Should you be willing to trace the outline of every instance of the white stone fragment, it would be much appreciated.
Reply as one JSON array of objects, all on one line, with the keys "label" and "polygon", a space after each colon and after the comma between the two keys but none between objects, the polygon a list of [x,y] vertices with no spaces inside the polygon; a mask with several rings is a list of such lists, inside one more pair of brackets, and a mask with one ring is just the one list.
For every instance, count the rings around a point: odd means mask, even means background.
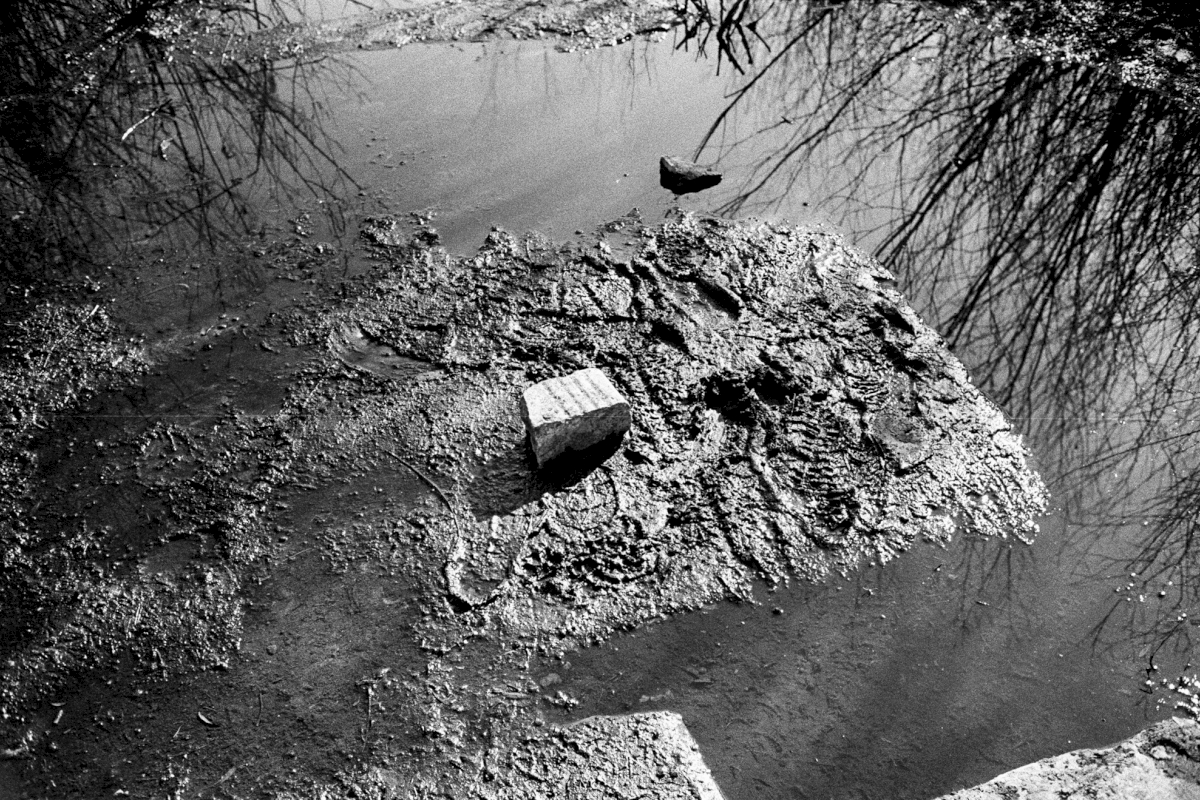
[{"label": "white stone fragment", "polygon": [[[541,785],[528,788],[543,791],[545,786],[565,786],[580,787],[571,797],[650,797],[656,800],[724,800],[724,796],[703,758],[698,745],[678,713],[659,711],[617,716],[593,716],[571,724],[560,735],[567,755],[549,767],[549,774]],[[519,783],[517,796],[532,796],[534,792],[522,792]]]},{"label": "white stone fragment", "polygon": [[531,446],[539,467],[568,450],[584,450],[609,438],[625,435],[631,424],[631,413],[629,404],[607,377],[598,368],[587,368],[563,377],[545,380],[526,389],[521,399],[521,411]]}]

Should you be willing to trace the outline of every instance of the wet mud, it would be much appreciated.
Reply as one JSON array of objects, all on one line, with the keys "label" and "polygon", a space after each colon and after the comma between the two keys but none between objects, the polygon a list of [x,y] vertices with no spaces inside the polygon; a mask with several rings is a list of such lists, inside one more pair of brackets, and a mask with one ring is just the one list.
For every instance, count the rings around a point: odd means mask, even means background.
[{"label": "wet mud", "polygon": [[[295,292],[287,302],[214,319],[171,347],[96,345],[89,399],[72,398],[66,376],[53,400],[30,397],[20,414],[60,412],[11,440],[12,508],[28,525],[6,537],[9,656],[0,675],[5,751],[31,797],[365,794],[520,796],[576,771],[581,739],[546,717],[579,704],[555,677],[567,653],[624,629],[725,598],[754,602],[754,583],[812,579],[889,559],[921,540],[943,542],[956,531],[1027,538],[1046,499],[1018,438],[875,263],[823,231],[685,217],[649,229],[633,214],[571,243],[495,231],[474,256],[452,257],[426,226],[367,220],[360,243],[375,266],[327,292]],[[604,370],[632,403],[634,426],[625,439],[539,472],[525,442],[516,399],[531,382],[590,366]],[[639,735],[608,732],[608,746],[651,768],[648,787],[702,774],[639,757]],[[299,241],[274,257],[309,265],[338,255]],[[54,363],[54,336],[20,350]],[[89,331],[74,312],[54,329]],[[120,341],[111,329],[96,329],[96,342]]]},{"label": "wet mud", "polygon": [[389,49],[415,43],[435,43],[550,39],[562,51],[620,45],[635,39],[668,32],[686,19],[690,14],[676,4],[656,0],[633,2],[626,0],[567,2],[560,0],[518,6],[508,0],[487,0],[465,3],[458,0],[437,0],[372,9],[366,3],[328,21],[273,25],[233,42],[210,41],[208,32],[202,32],[192,44],[197,52],[209,52],[218,47],[225,57],[241,60],[311,57],[347,49]]},{"label": "wet mud", "polygon": [[[1028,540],[1047,497],[1014,430],[948,351],[960,352],[993,398],[1020,394],[1022,383],[960,343],[967,317],[926,297],[915,301],[952,341],[950,346],[908,306],[885,269],[825,231],[682,216],[655,228],[635,214],[568,242],[495,230],[477,252],[462,258],[451,219],[444,250],[429,209],[407,220],[391,217],[408,199],[340,206],[347,193],[367,194],[316,140],[318,155],[294,170],[327,208],[287,220],[293,239],[232,204],[237,233],[220,236],[218,282],[238,273],[227,297],[206,306],[192,254],[157,267],[156,284],[107,289],[88,277],[64,300],[6,299],[0,425],[3,573],[0,577],[0,797],[707,796],[719,791],[676,714],[685,714],[725,790],[739,794],[833,790],[894,785],[896,769],[922,771],[976,748],[1000,768],[1029,759],[1028,742],[1050,730],[1109,738],[1105,695],[1079,691],[1091,678],[994,657],[1046,699],[1043,718],[1019,717],[1011,697],[945,655],[946,631],[888,627],[895,611],[862,582],[905,550],[963,538]],[[286,79],[242,67],[287,62],[293,82],[331,53],[431,43],[549,40],[559,51],[603,47],[684,27],[682,45],[731,59],[750,55],[700,4],[537,4],[432,2],[250,32],[184,24],[161,51],[242,98],[273,98]],[[602,368],[633,403],[630,436],[547,471],[534,468],[516,405],[528,383],[591,366]],[[895,55],[878,37],[965,36],[939,16],[917,30],[885,5],[875,26],[834,13],[835,6],[811,8],[831,31],[824,61],[780,61],[796,75],[836,75],[839,63],[874,74]],[[134,116],[97,129],[102,159],[143,146],[162,185],[191,142],[155,122],[169,104],[130,94]],[[281,127],[228,125],[258,115],[230,110],[199,127],[222,131],[219,163],[256,167],[262,155],[308,139],[307,118],[274,105]],[[518,207],[556,182],[599,203],[599,183],[632,177],[611,155],[590,155],[495,205]],[[386,103],[367,146],[379,168],[399,168],[414,154],[381,143],[410,144]],[[842,591],[865,610],[784,639],[780,627]],[[1194,735],[1166,733],[1140,753],[1194,779]],[[910,262],[913,291],[963,253],[938,236]],[[386,84],[426,61],[391,61],[376,52],[345,69],[375,69]],[[994,599],[963,578],[960,617],[992,615]],[[980,313],[1008,335],[1056,342],[1038,327]],[[793,101],[763,128],[808,132]],[[1020,67],[1024,76],[1076,79],[1056,62]],[[971,45],[956,58],[1014,85]],[[1013,601],[1058,609],[1068,586]],[[839,680],[874,669],[860,705]],[[1183,48],[1150,43],[1159,63],[1188,65]],[[783,584],[819,580],[849,573],[791,601]],[[1169,89],[1173,76],[1142,71],[1121,81]],[[952,774],[938,787],[981,780],[979,761]],[[959,580],[936,549],[928,580]],[[468,172],[487,162],[497,138],[458,163]],[[1073,322],[1073,339],[1104,349],[1106,337]],[[126,225],[146,247],[162,218]],[[814,103],[837,120],[846,99],[833,92]],[[968,71],[949,82],[943,54],[936,81],[985,86]],[[947,742],[913,732],[924,714]],[[858,719],[859,742],[828,720]],[[1132,573],[1118,599],[1143,601]],[[244,191],[249,206],[280,192],[271,188]],[[1119,118],[1137,101],[1127,88],[1115,100]],[[1090,707],[1073,728],[1066,719],[1072,702]],[[1004,762],[995,756],[994,736],[1012,741]],[[805,156],[825,182],[830,159]],[[859,754],[871,745],[879,763],[864,768]],[[1013,285],[1041,292],[1022,270]],[[659,116],[648,135],[670,139]],[[812,756],[811,779],[793,764]],[[1015,102],[1014,119],[1039,119]],[[192,86],[185,68],[170,87]]]}]

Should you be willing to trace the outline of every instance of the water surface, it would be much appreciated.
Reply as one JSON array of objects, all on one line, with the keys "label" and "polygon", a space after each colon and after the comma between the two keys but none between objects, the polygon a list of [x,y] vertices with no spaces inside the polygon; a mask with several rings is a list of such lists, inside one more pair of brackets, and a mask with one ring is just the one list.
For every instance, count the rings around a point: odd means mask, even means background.
[{"label": "water surface", "polygon": [[[636,209],[652,225],[677,208],[734,216],[752,213],[834,227],[892,268],[919,312],[946,333],[978,383],[1002,403],[1026,439],[1056,499],[1034,545],[961,535],[944,550],[920,542],[898,561],[820,583],[758,588],[756,605],[722,605],[673,618],[541,665],[539,675],[580,702],[562,720],[659,707],[681,712],[728,797],[932,797],[1062,750],[1112,743],[1171,713],[1157,681],[1185,669],[1190,653],[1190,512],[1194,506],[1194,308],[1190,291],[1197,201],[1193,117],[1080,68],[1031,63],[981,31],[904,4],[802,13],[798,3],[762,32],[773,47],[743,76],[666,40],[569,54],[531,43],[437,45],[338,55],[317,63],[268,65],[238,86],[268,88],[254,124],[231,128],[219,111],[169,146],[164,128],[138,129],[130,145],[163,154],[152,170],[127,177],[112,204],[122,221],[112,246],[133,269],[119,295],[132,319],[181,346],[200,341],[229,317],[260,319],[308,293],[330,291],[369,268],[356,235],[367,216],[418,214],[453,252],[474,251],[493,225],[565,239]],[[694,156],[725,171],[725,181],[712,191],[678,200],[657,185],[660,155]],[[239,344],[167,377],[192,393],[211,389],[256,344]],[[311,250],[312,259],[282,267],[270,244],[280,237]],[[162,379],[156,402],[200,414]],[[214,157],[201,168],[171,160],[185,146]],[[183,278],[168,267],[183,255],[192,267]]]}]

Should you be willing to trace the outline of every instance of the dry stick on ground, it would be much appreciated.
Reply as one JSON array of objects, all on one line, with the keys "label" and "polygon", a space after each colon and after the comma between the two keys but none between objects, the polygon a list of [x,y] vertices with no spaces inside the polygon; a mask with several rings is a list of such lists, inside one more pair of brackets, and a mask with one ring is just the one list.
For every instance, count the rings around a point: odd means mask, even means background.
[{"label": "dry stick on ground", "polygon": [[444,502],[448,509],[453,509],[453,505],[443,490],[429,477],[411,463],[387,447],[379,447],[382,451],[404,465],[434,490],[440,499]]}]

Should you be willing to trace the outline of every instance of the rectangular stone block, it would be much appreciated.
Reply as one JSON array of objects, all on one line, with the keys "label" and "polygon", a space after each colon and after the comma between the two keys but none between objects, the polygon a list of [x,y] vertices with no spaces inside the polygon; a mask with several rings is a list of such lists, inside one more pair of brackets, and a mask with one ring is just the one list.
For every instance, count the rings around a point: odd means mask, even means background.
[{"label": "rectangular stone block", "polygon": [[584,450],[609,438],[625,435],[631,424],[631,413],[629,404],[607,377],[597,368],[587,368],[562,377],[550,379],[535,384],[524,391],[521,402],[521,411],[531,446],[539,467],[569,450]]}]

